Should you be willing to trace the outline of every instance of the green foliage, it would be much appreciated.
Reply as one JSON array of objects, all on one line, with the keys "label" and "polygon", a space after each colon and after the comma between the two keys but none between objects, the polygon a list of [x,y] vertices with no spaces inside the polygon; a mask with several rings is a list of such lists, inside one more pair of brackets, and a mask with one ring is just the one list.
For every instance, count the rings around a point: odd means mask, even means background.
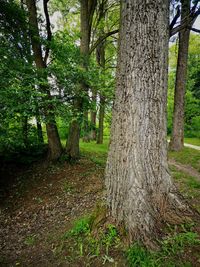
[{"label": "green foliage", "polygon": [[91,227],[92,217],[88,216],[76,221],[74,224],[73,228],[68,232],[64,235],[64,238],[73,237],[81,237],[85,236],[89,234],[91,230],[90,227]]},{"label": "green foliage", "polygon": [[[188,62],[187,88],[185,99],[185,137],[200,137],[200,95],[199,91],[200,85],[199,74],[200,64],[199,66],[200,58],[200,53],[199,42],[200,40],[198,35],[191,34],[190,39]],[[170,47],[169,60],[169,72],[168,95],[168,122],[167,126],[168,134],[170,134],[172,129],[173,106],[174,104],[174,96],[175,76],[177,59],[178,51],[178,47],[176,43]]]}]

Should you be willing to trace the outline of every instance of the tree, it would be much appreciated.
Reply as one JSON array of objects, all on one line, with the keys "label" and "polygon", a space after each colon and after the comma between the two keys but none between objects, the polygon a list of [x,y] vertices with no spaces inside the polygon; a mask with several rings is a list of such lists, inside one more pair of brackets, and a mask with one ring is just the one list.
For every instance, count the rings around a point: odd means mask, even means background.
[{"label": "tree", "polygon": [[[184,144],[184,103],[186,87],[187,69],[188,52],[189,44],[190,29],[186,28],[179,32],[179,42],[178,57],[176,75],[175,90],[174,105],[173,120],[173,124],[172,133],[170,141],[170,149],[172,150],[179,151],[183,148]],[[182,0],[181,2],[182,6],[181,11],[181,18],[183,22],[190,12],[190,0]]]},{"label": "tree", "polygon": [[[51,103],[52,97],[51,98],[50,88],[46,71],[47,65],[47,61],[49,54],[49,48],[47,44],[44,59],[42,53],[42,47],[39,32],[36,4],[35,0],[26,0],[27,7],[28,11],[30,30],[30,35],[35,64],[38,70],[38,74],[42,80],[40,87],[41,91],[45,94],[45,100],[44,98],[45,106],[44,110],[46,121],[46,126],[48,141],[49,150],[48,157],[51,160],[57,160],[61,155],[62,151],[62,147],[59,136],[58,131],[56,124],[53,106]],[[50,23],[47,6],[48,0],[43,1],[44,8],[44,12],[46,17],[47,41],[51,41],[51,34]]]},{"label": "tree", "polygon": [[[81,4],[80,9],[81,33],[80,47],[80,51],[82,56],[82,67],[86,72],[88,68],[89,56],[89,49],[91,36],[91,32],[93,17],[97,3],[97,1],[81,0],[80,3]],[[84,125],[84,137],[86,141],[89,139],[88,132],[89,134],[88,123],[88,111],[86,106],[85,108],[85,103],[88,96],[88,85],[83,79],[78,86],[77,95],[74,101],[74,108],[79,115],[77,113],[76,117],[83,113]],[[70,159],[75,159],[79,158],[79,149],[80,127],[80,122],[77,118],[73,118],[73,119],[70,125],[67,143],[66,144],[66,152]]]},{"label": "tree", "polygon": [[127,1],[122,1],[121,14],[121,22],[115,99],[113,109],[113,116],[112,120],[110,145],[106,169],[106,177],[107,199],[109,210],[111,215],[118,224],[123,224],[129,233],[130,240],[134,239],[141,240],[146,246],[151,245],[152,236],[156,236],[159,231],[162,222],[171,222],[176,223],[181,222],[188,208],[178,195],[174,186],[168,169],[167,158],[166,125],[167,92],[168,44],[169,35],[168,24],[168,15],[169,11],[168,0],[163,1],[157,0],[143,1],[129,0]]}]

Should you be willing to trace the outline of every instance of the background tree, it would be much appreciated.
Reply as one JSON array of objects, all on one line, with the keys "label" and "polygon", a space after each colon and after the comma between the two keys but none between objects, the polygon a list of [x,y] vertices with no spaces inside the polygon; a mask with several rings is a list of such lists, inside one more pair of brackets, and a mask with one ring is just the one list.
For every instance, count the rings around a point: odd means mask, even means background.
[{"label": "background tree", "polygon": [[[62,148],[57,128],[53,109],[53,105],[50,103],[52,98],[51,99],[50,87],[48,83],[48,79],[47,75],[46,70],[47,65],[46,65],[49,53],[49,49],[48,44],[46,49],[45,55],[43,59],[41,42],[39,32],[36,4],[35,0],[27,0],[26,2],[27,6],[29,19],[30,29],[30,35],[34,58],[35,63],[38,70],[38,73],[43,81],[39,86],[42,91],[45,95],[44,99],[47,106],[44,109],[46,120],[46,129],[48,138],[48,142],[49,150],[48,156],[50,160],[56,160],[60,157],[62,152]],[[51,41],[51,31],[47,5],[48,1],[44,0],[43,4],[44,6],[44,12],[46,17],[47,41]]]}]

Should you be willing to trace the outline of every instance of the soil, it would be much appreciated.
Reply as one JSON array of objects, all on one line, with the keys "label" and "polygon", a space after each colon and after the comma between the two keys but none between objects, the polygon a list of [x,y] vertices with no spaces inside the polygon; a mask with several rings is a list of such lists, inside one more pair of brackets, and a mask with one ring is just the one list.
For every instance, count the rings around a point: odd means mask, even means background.
[{"label": "soil", "polygon": [[103,187],[103,169],[96,166],[91,162],[85,159],[81,159],[79,163],[75,165],[71,165],[66,163],[49,167],[37,164],[30,168],[20,168],[12,165],[7,167],[7,172],[2,172],[1,182],[4,186],[1,191],[0,214],[0,266],[68,266],[55,257],[55,251],[56,243],[71,226],[74,221],[85,214],[90,213],[94,208],[96,203],[101,200]]},{"label": "soil", "polygon": [[[83,258],[78,259],[72,264],[66,260],[67,256],[62,258],[58,252],[62,243],[63,235],[71,228],[74,221],[92,212],[98,202],[101,202],[104,197],[104,167],[97,165],[87,158],[83,158],[76,164],[62,163],[54,165],[48,166],[43,162],[31,164],[33,166],[21,166],[13,164],[7,164],[1,170],[0,189],[0,266],[20,266],[49,267],[64,266],[76,267],[91,266],[95,267],[102,266],[128,266],[124,262],[123,251],[113,251],[113,257],[118,260],[111,264],[107,263],[104,265],[97,260],[99,259],[93,259],[93,264],[87,266]],[[178,163],[173,161],[171,164],[194,177],[198,177],[190,167],[182,166]],[[200,266],[200,264],[194,261],[194,266]]]}]

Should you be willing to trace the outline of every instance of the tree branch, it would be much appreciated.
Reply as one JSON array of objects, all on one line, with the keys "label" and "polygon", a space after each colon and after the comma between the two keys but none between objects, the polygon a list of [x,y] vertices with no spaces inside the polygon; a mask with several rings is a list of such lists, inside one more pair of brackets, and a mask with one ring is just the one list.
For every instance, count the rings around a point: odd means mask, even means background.
[{"label": "tree branch", "polygon": [[177,21],[177,20],[180,16],[181,12],[180,13],[180,8],[178,5],[177,10],[177,12],[175,16],[170,24],[170,32],[172,30]]},{"label": "tree branch", "polygon": [[195,32],[200,33],[200,29],[192,28],[193,27],[189,28],[190,30]]},{"label": "tree branch", "polygon": [[95,42],[90,49],[89,54],[90,54],[94,51],[97,46],[107,38],[110,36],[115,34],[119,32],[119,29],[115,30],[114,30],[110,32],[106,33]]},{"label": "tree branch", "polygon": [[184,29],[189,27],[193,27],[192,26],[194,23],[196,19],[200,13],[200,7],[195,13],[196,3],[192,8],[190,13],[188,17],[183,19],[183,23],[170,30],[170,37],[174,35]]},{"label": "tree branch", "polygon": [[44,59],[45,65],[47,62],[47,60],[49,56],[50,47],[49,46],[49,42],[51,41],[52,37],[51,26],[49,14],[48,9],[48,5],[47,7],[49,0],[43,0],[44,14],[45,14],[46,22],[47,39],[47,43],[46,48]]}]

